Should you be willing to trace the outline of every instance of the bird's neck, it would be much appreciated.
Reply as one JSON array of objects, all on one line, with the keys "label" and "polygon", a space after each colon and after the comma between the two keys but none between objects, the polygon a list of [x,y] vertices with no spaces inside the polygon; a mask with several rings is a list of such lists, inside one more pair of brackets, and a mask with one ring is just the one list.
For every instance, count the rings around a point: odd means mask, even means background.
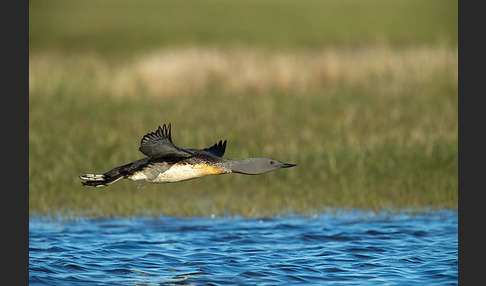
[{"label": "bird's neck", "polygon": [[227,159],[227,164],[225,164],[230,172],[235,173],[245,174],[252,175],[260,174],[261,172],[256,171],[254,167],[254,165],[255,161],[259,159],[257,158],[247,158],[243,159]]}]

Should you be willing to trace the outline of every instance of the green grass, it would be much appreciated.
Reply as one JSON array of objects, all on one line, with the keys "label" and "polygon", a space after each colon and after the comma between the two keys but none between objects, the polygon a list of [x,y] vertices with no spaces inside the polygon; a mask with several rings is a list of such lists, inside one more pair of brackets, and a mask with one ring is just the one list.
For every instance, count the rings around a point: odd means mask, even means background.
[{"label": "green grass", "polygon": [[196,1],[160,0],[129,1],[125,0],[86,1],[38,0],[29,2],[29,42],[31,49],[49,49],[75,51],[90,50],[108,56],[131,53],[135,51],[145,51],[160,47],[187,45],[232,45],[247,44],[270,48],[317,48],[334,46],[367,45],[371,42],[384,41],[396,47],[442,42],[457,46],[458,30],[457,1],[431,0],[427,1],[413,0],[373,0],[369,1],[311,0],[296,1],[292,0],[249,0],[245,1],[201,0]]},{"label": "green grass", "polygon": [[[457,209],[458,165],[457,1],[210,1],[101,1],[40,1],[30,1],[29,116],[29,215],[81,215],[88,216],[173,215],[179,216],[236,215],[255,217],[291,214],[311,214],[331,208],[394,209],[448,208]],[[152,184],[143,182],[121,181],[107,188],[83,188],[78,175],[89,172],[101,173],[144,156],[138,150],[141,137],[164,123],[171,123],[174,144],[189,148],[205,148],[222,139],[229,140],[225,156],[234,158],[270,156],[299,166],[257,176],[229,175],[211,176],[176,184]]]},{"label": "green grass", "polygon": [[[394,208],[457,208],[457,83],[437,80],[427,85],[410,85],[393,93],[380,91],[380,86],[366,90],[336,85],[321,93],[304,94],[288,92],[256,96],[247,93],[228,95],[208,92],[194,96],[159,98],[137,94],[123,98],[114,98],[93,94],[78,93],[74,87],[65,86],[49,97],[45,97],[32,90],[30,98],[29,175],[30,181],[29,204],[31,213],[44,214],[56,210],[66,213],[90,215],[131,215],[135,214],[198,215],[218,214],[256,216],[267,216],[288,213],[310,213],[324,210],[328,207],[353,207],[369,209]],[[271,156],[300,166],[258,176],[225,175],[208,177],[182,183],[159,185],[141,182],[121,181],[107,188],[97,189],[82,187],[77,176],[86,172],[104,172],[116,166],[143,157],[138,151],[140,139],[145,133],[155,130],[158,125],[171,122],[173,127],[173,140],[178,146],[201,148],[207,147],[222,139],[228,139],[227,157],[246,157]],[[89,81],[81,89],[89,89]]]}]

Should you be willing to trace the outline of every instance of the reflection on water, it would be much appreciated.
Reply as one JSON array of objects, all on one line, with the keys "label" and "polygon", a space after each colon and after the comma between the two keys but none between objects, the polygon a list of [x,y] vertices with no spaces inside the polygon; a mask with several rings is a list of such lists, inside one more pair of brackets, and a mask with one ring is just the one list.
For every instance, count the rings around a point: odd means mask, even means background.
[{"label": "reflection on water", "polygon": [[312,217],[286,217],[270,219],[217,218],[176,218],[170,217],[122,219],[118,218],[109,219],[66,221],[31,218],[29,224],[29,269],[30,285],[43,284],[91,284],[138,285],[265,284],[269,285],[284,284],[367,284],[390,283],[398,285],[409,283],[427,285],[442,284],[457,284],[458,268],[458,220],[456,211],[442,211],[431,214],[410,216],[405,214],[371,214],[366,212],[355,211],[336,214],[323,214]]}]

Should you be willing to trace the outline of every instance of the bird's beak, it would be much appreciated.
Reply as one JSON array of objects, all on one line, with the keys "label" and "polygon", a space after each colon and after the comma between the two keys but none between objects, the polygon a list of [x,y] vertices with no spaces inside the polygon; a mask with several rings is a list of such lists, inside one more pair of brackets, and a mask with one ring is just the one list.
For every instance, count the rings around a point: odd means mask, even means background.
[{"label": "bird's beak", "polygon": [[285,164],[281,167],[283,168],[287,168],[297,166],[297,164],[293,164],[283,163]]}]

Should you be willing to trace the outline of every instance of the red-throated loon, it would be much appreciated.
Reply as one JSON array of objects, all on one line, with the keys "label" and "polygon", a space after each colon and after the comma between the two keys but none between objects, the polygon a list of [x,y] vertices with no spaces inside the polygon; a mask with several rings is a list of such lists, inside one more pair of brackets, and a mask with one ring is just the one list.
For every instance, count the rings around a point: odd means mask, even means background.
[{"label": "red-throated loon", "polygon": [[185,149],[177,146],[172,143],[171,134],[171,125],[164,125],[155,131],[147,134],[141,139],[141,146],[139,149],[146,157],[136,161],[115,168],[103,174],[89,174],[81,175],[80,179],[87,180],[81,183],[84,186],[91,186],[96,187],[107,186],[121,179],[139,180],[143,180],[154,183],[161,183],[178,182],[197,178],[209,175],[233,173],[256,175],[276,170],[282,168],[286,168],[296,166],[296,164],[288,164],[272,158],[256,158],[238,159],[222,158],[226,148],[226,140],[204,149]]}]

